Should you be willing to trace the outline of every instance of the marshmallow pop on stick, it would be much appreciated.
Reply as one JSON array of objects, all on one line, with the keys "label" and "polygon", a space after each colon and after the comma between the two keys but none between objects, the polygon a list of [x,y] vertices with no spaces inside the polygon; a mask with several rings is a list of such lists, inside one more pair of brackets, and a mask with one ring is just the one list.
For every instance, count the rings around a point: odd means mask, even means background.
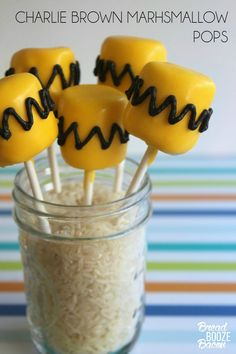
[{"label": "marshmallow pop on stick", "polygon": [[[51,145],[56,138],[58,133],[57,121],[52,111],[54,107],[47,89],[42,89],[40,82],[32,74],[26,73],[12,75],[0,80],[0,93],[1,97],[0,106],[0,167],[6,166],[19,163],[24,162],[33,194],[36,199],[43,200],[43,196],[33,163],[31,159]],[[48,222],[42,222],[42,227],[45,232],[50,232],[50,228]]]},{"label": "marshmallow pop on stick", "polygon": [[125,156],[127,147],[128,135],[123,126],[122,118],[124,110],[128,102],[126,95],[115,89],[107,86],[95,85],[80,85],[80,86],[68,88],[61,95],[58,106],[59,126],[59,131],[58,142],[61,147],[62,156],[67,163],[73,167],[85,170],[84,181],[84,203],[88,205],[92,204],[94,178],[96,169],[102,169],[115,166],[121,162]]},{"label": "marshmallow pop on stick", "polygon": [[127,92],[127,95],[130,100],[124,115],[124,125],[128,132],[138,137],[146,142],[148,147],[131,183],[126,194],[134,193],[138,188],[146,171],[148,166],[153,160],[158,150],[170,154],[179,154],[187,152],[195,145],[200,133],[204,132],[208,127],[209,120],[213,112],[210,106],[215,93],[215,84],[209,77],[177,65],[169,63],[159,62],[151,62],[144,67],[139,77],[135,79],[133,84]]},{"label": "marshmallow pop on stick", "polygon": [[[56,104],[61,91],[68,87],[79,84],[80,76],[80,70],[78,61],[76,61],[73,53],[70,48],[62,47],[56,48],[28,48],[20,50],[14,54],[11,60],[11,68],[6,72],[6,76],[16,73],[29,72],[36,76],[41,83],[42,87],[47,88],[49,91],[52,98]],[[53,183],[55,192],[61,193],[61,185],[58,166],[53,145],[48,147],[48,156],[51,169]]]},{"label": "marshmallow pop on stick", "polygon": [[[131,85],[136,75],[140,74],[141,71],[145,64],[151,61],[166,61],[166,50],[164,46],[161,42],[149,39],[127,36],[111,36],[106,38],[101,47],[101,54],[97,57],[94,73],[98,78],[99,83],[114,87],[125,93],[125,92]],[[122,183],[124,164],[124,160],[117,166],[114,184],[114,190],[119,191],[121,187]]]}]

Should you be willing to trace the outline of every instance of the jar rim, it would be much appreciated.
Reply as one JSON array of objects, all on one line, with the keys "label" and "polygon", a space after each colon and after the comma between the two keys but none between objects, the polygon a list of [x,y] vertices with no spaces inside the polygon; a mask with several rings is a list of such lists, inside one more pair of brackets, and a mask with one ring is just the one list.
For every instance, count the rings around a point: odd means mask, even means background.
[{"label": "jar rim", "polygon": [[[17,173],[14,180],[14,188],[12,194],[14,201],[22,206],[27,209],[34,214],[50,217],[61,216],[60,212],[58,214],[43,212],[47,210],[47,208],[53,207],[59,210],[65,209],[70,210],[79,210],[86,214],[86,212],[90,212],[95,209],[97,216],[104,216],[104,213],[100,214],[98,212],[99,209],[103,211],[105,207],[108,208],[116,205],[119,203],[126,203],[126,207],[129,206],[130,208],[133,204],[138,202],[150,193],[151,189],[151,181],[148,174],[145,173],[143,180],[140,186],[137,191],[127,196],[122,196],[121,198],[103,203],[88,205],[71,205],[59,204],[48,201],[43,200],[43,201],[36,198],[23,189],[20,184],[20,179],[25,172],[25,168],[23,166]],[[19,192],[25,199],[40,206],[43,206],[43,208],[31,208],[25,203],[17,197],[15,191]],[[125,160],[133,165],[137,168],[139,164],[135,160],[131,158],[127,157]],[[40,157],[35,160],[36,164],[44,161],[48,161],[46,157]],[[66,218],[72,219],[70,216],[63,216]],[[109,215],[111,213],[107,212],[105,214]]]},{"label": "jar rim", "polygon": [[[64,239],[69,240],[71,239],[75,241],[78,238],[72,237],[65,237],[43,231],[23,222],[19,216],[21,212],[35,216],[40,219],[45,219],[49,221],[54,219],[59,220],[63,220],[63,222],[79,222],[91,217],[97,221],[102,220],[108,217],[118,216],[130,211],[132,208],[146,200],[151,191],[151,181],[147,173],[146,173],[142,182],[138,190],[130,195],[122,197],[118,199],[104,203],[94,204],[90,206],[82,205],[70,205],[60,204],[39,200],[35,198],[29,192],[28,186],[23,187],[26,175],[25,168],[22,168],[16,175],[14,183],[13,197],[15,204],[14,217],[16,222],[21,229],[32,234],[45,238],[50,237],[50,240]],[[139,219],[127,229],[104,236],[99,236],[98,239],[104,239],[116,238],[128,233],[134,228],[146,222],[150,216],[151,210],[150,200],[146,212],[142,214]],[[42,157],[36,160],[36,165],[39,175],[43,173],[43,177],[48,177],[46,164],[48,163],[47,157]],[[126,158],[126,175],[131,177],[131,171],[137,169],[138,163],[132,159]],[[71,167],[67,165],[59,154],[59,160],[64,168]],[[78,240],[86,240],[97,239],[89,236],[87,237],[79,237]],[[48,186],[48,182],[44,182],[44,186]],[[103,178],[102,172],[99,178]],[[71,173],[68,173],[67,179],[69,177]],[[74,174],[71,168],[72,174]]]},{"label": "jar rim", "polygon": [[33,229],[32,228],[28,226],[27,229],[17,216],[15,211],[14,210],[13,217],[14,219],[18,226],[18,227],[27,232],[30,232],[31,235],[35,235],[37,238],[37,236],[45,240],[54,241],[58,241],[63,242],[61,241],[70,242],[92,241],[94,241],[111,240],[123,237],[131,233],[136,229],[140,227],[146,223],[149,219],[151,217],[152,211],[151,203],[149,201],[149,206],[148,211],[143,219],[142,219],[137,223],[132,225],[129,229],[117,231],[118,232],[108,235],[101,236],[93,237],[95,236],[71,237],[54,234],[46,234],[46,233],[39,230]]}]

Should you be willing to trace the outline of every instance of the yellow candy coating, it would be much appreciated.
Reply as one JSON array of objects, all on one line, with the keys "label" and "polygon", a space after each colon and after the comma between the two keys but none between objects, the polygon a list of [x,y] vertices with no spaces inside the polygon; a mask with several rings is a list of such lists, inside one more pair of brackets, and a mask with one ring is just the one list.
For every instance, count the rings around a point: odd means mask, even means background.
[{"label": "yellow candy coating", "polygon": [[[30,130],[26,131],[23,128],[12,115],[9,118],[8,123],[11,134],[10,138],[7,140],[0,135],[0,166],[4,166],[27,161],[31,159],[52,144],[56,139],[58,132],[57,121],[52,111],[45,120],[41,118],[33,106],[32,111],[34,122]],[[28,97],[31,97],[37,101],[42,109],[43,109],[39,95],[39,92],[42,88],[37,78],[31,74],[27,73],[22,73],[9,76],[0,80],[0,129],[3,129],[3,113],[7,108],[12,107],[22,119],[26,121],[28,120],[25,101]]]},{"label": "yellow candy coating", "polygon": [[[152,62],[146,65],[139,76],[144,80],[144,84],[140,90],[141,95],[145,90],[151,86],[157,87],[157,94],[156,105],[160,106],[169,95],[175,95],[177,103],[177,116],[187,104],[194,104],[196,108],[196,120],[203,110],[209,108],[213,99],[215,92],[215,84],[209,77],[177,65],[169,63]],[[170,110],[170,105],[160,113],[155,116],[150,116],[148,110],[150,99],[150,95],[140,104],[134,107],[129,101],[124,117],[124,124],[127,131],[143,140],[149,145],[155,147],[163,152],[171,154],[178,154],[186,152],[194,146],[199,136],[199,129],[191,130],[188,128],[190,112],[179,122],[172,125],[168,121]]]},{"label": "yellow candy coating", "polygon": [[[118,124],[120,128],[124,131],[122,120],[123,113],[128,101],[125,95],[119,91],[108,86],[92,85],[81,85],[68,88],[62,92],[58,106],[58,117],[64,116],[64,126],[63,131],[65,132],[74,121],[78,124],[77,129],[79,137],[82,142],[87,138],[91,131],[95,126],[99,127],[104,138],[108,141],[111,134],[111,128],[114,123]],[[97,169],[101,169],[114,166],[120,163],[125,157],[127,147],[126,143],[121,144],[121,141],[116,131],[111,144],[108,148],[102,150],[100,140],[96,134],[80,149],[75,149],[75,138],[72,131],[67,137],[64,144],[61,147],[61,152],[64,159],[71,166],[89,171]]]},{"label": "yellow candy coating", "polygon": [[[15,70],[16,73],[28,72],[34,66],[38,71],[40,80],[43,86],[46,86],[50,77],[52,73],[53,68],[56,64],[60,65],[63,71],[66,81],[68,82],[70,78],[70,64],[75,62],[75,58],[73,53],[71,49],[66,47],[59,47],[55,48],[28,48],[20,50],[14,54],[11,60],[11,65]],[[57,101],[58,96],[62,90],[61,81],[58,74],[49,88],[50,93],[53,99]]]},{"label": "yellow candy coating", "polygon": [[[111,36],[106,38],[102,45],[100,57],[101,59],[114,61],[116,68],[117,73],[120,73],[124,67],[125,64],[130,64],[133,72],[135,76],[139,75],[145,64],[152,61],[166,61],[167,54],[166,49],[162,43],[158,41],[150,39],[136,37],[126,36]],[[132,82],[130,76],[126,74],[117,88],[123,92],[125,92],[130,86]],[[110,73],[108,73],[104,84],[111,86],[114,86]]]}]

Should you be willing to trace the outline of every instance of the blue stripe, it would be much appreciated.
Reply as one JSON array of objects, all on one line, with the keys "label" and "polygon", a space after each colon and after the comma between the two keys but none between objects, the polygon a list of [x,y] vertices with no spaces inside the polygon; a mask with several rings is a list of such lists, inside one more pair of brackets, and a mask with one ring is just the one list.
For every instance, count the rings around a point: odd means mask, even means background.
[{"label": "blue stripe", "polygon": [[[168,167],[158,166],[158,164],[155,165],[148,168],[148,172],[156,175],[165,174],[172,174],[170,175],[177,174],[225,174],[236,174],[236,168],[230,167],[191,167],[180,167],[176,166]],[[3,175],[12,175],[16,174],[19,170],[19,168],[8,168],[10,167],[3,169],[0,170],[0,176]]]},{"label": "blue stripe", "polygon": [[201,167],[188,167],[190,168],[182,167],[174,167],[174,166],[169,168],[161,167],[149,167],[148,172],[152,174],[158,175],[165,174],[171,174],[172,176],[176,174],[215,174],[213,175],[220,174],[236,174],[236,168],[230,168],[210,167],[211,168],[205,167],[207,168]]},{"label": "blue stripe", "polygon": [[19,251],[19,244],[16,242],[0,242],[0,250],[3,251]]},{"label": "blue stripe", "polygon": [[10,209],[11,210],[7,209],[3,209],[5,210],[0,210],[0,216],[4,216],[3,217],[7,216],[7,217],[12,215],[12,210]]},{"label": "blue stripe", "polygon": [[[180,251],[195,251],[206,252],[212,251],[214,252],[218,251],[219,252],[223,252],[227,251],[234,252],[236,251],[236,243],[185,243],[187,242],[181,243],[175,243],[169,242],[171,243],[155,242],[157,243],[152,242],[148,242],[148,251],[152,252],[159,251],[159,252],[164,251],[175,251],[173,252]],[[19,244],[16,242],[0,242],[0,251],[19,251]]]},{"label": "blue stripe", "polygon": [[197,216],[206,217],[227,217],[236,216],[236,210],[204,210],[196,210],[183,210],[185,209],[179,210],[170,209],[168,210],[164,210],[158,209],[160,210],[154,210],[153,212],[153,216],[170,217],[168,216],[177,217],[175,216],[180,217],[180,216],[187,217],[199,217]]},{"label": "blue stripe", "polygon": [[[145,315],[148,316],[228,316],[233,317],[231,316],[236,316],[236,306],[202,306],[186,305],[188,306],[182,305],[147,305],[145,308]],[[26,316],[26,305],[20,304],[16,305],[2,304],[0,307],[0,316]]]},{"label": "blue stripe", "polygon": [[20,304],[16,305],[10,304],[12,305],[6,304],[4,305],[0,304],[0,316],[26,316],[26,305]]},{"label": "blue stripe", "polygon": [[[197,343],[198,338],[203,338],[205,334],[201,334],[203,333],[198,331],[197,324],[196,326],[196,330],[194,331],[188,330],[190,331],[184,330],[159,330],[161,329],[155,330],[148,330],[144,329],[141,333],[140,340],[140,342],[149,343],[153,342],[154,343],[158,342],[169,343]],[[230,330],[230,343],[227,344],[234,343],[236,342],[236,334],[233,330],[232,332],[229,323],[228,326],[228,330]]]},{"label": "blue stripe", "polygon": [[[176,243],[168,242],[170,243],[159,242],[153,243],[155,242],[148,242],[148,251],[152,252],[159,251],[159,252],[163,251],[176,252],[178,251],[187,252],[191,251],[196,252],[227,252],[225,251],[231,252],[235,252],[236,250],[236,243],[200,243],[202,242],[196,243],[194,242],[190,243],[182,242]],[[0,244],[0,250],[1,248],[1,242]]]},{"label": "blue stripe", "polygon": [[[206,217],[212,216],[215,217],[229,217],[236,216],[236,210],[233,209],[231,210],[184,210],[186,209],[178,210],[171,209],[167,210],[163,210],[159,209],[153,211],[153,216],[170,217],[168,216],[179,217],[181,216],[186,217],[199,217],[197,216]],[[10,209],[6,209],[4,210],[0,210],[0,216],[8,216],[12,215],[12,210]]]},{"label": "blue stripe", "polygon": [[[202,333],[197,330],[193,331],[183,330],[175,330],[171,329],[167,330],[162,330],[158,328],[158,330],[146,330],[144,327],[141,333],[140,338],[140,343],[156,343],[160,342],[165,343],[197,343],[198,339],[203,337]],[[0,342],[18,343],[23,342],[30,342],[30,334],[29,330],[24,328],[14,329],[10,329],[5,329],[1,330],[0,335]],[[232,332],[229,324],[227,329],[230,329],[230,343],[236,343],[236,334],[233,330]]]},{"label": "blue stripe", "polygon": [[[222,236],[222,232],[225,235],[236,236],[236,224],[233,219],[227,221],[227,223],[223,224],[224,221],[221,218],[221,224],[217,223],[215,219],[210,223],[206,227],[206,225],[199,224],[197,220],[195,222],[188,225],[182,224],[177,224],[173,225],[167,224],[163,225],[159,223],[157,219],[151,219],[147,225],[148,234],[153,235],[157,235],[169,233],[177,236],[178,238],[180,234],[189,234],[190,237],[192,233],[193,234],[205,234],[215,236]],[[4,235],[4,233],[15,233],[17,239],[17,227],[13,220],[9,218],[9,223],[5,224],[6,225],[1,225],[1,234]]]}]

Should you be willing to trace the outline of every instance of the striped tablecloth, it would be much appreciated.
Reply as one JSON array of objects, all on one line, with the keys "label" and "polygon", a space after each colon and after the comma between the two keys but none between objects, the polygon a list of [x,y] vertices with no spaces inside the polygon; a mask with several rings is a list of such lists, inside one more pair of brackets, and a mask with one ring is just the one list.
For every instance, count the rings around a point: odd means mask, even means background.
[{"label": "striped tablecloth", "polygon": [[[140,339],[131,354],[174,354],[214,353],[218,352],[232,354],[236,354],[236,156],[222,157],[200,156],[189,154],[181,157],[161,156],[149,170],[153,181],[153,199],[154,212],[148,226],[148,241],[146,319]],[[0,170],[0,354],[31,354],[36,353],[31,343],[25,316],[25,301],[16,227],[11,217],[12,201],[10,196],[15,167]],[[208,333],[200,330],[199,322],[218,327]],[[219,349],[201,349],[201,345],[213,346],[217,336]]]}]

